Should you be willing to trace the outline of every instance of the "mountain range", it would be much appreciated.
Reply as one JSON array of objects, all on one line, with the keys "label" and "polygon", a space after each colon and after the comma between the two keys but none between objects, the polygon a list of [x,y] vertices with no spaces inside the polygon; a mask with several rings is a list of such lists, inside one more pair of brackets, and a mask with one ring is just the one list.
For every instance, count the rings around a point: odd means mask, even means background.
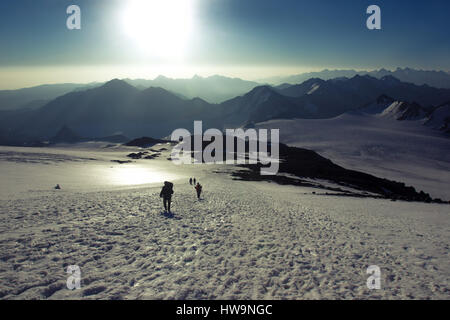
[{"label": "mountain range", "polygon": [[72,91],[78,91],[101,85],[100,83],[81,84],[73,83],[66,83],[62,84],[49,84],[14,90],[0,90],[0,110],[29,109],[36,109],[44,105],[50,101],[62,95]]},{"label": "mountain range", "polygon": [[422,85],[426,84],[438,88],[450,88],[450,73],[444,71],[420,70],[409,68],[398,68],[392,71],[383,68],[378,70],[368,71],[359,71],[350,69],[346,70],[330,70],[326,69],[318,72],[303,73],[284,77],[273,77],[259,80],[260,82],[269,83],[275,85],[279,85],[285,83],[291,84],[303,82],[311,78],[319,78],[323,80],[327,80],[344,77],[349,78],[359,75],[368,75],[380,79],[386,76],[392,76],[404,82],[409,82],[418,85]]},{"label": "mountain range", "polygon": [[325,117],[331,117],[371,102],[375,100],[381,95],[385,94],[399,100],[419,103],[426,108],[438,105],[450,100],[450,89],[440,89],[424,85],[419,86],[411,83],[403,82],[392,76],[386,76],[380,79],[375,78],[367,75],[363,76],[357,75],[352,78],[339,78],[328,80],[313,78],[297,85],[283,86],[274,88],[281,94],[289,97],[297,98],[300,104],[310,109],[311,116],[316,118]]},{"label": "mountain range", "polygon": [[[352,79],[344,78],[325,80],[314,78],[297,85],[287,85],[279,87],[259,86],[242,95],[218,104],[212,104],[200,98],[188,99],[159,87],[139,89],[122,80],[114,79],[98,87],[68,93],[50,101],[40,108],[0,111],[0,144],[22,144],[23,142],[49,140],[64,126],[70,128],[75,136],[88,137],[101,137],[123,135],[128,137],[151,136],[156,138],[169,136],[175,128],[185,128],[192,131],[193,120],[202,120],[204,128],[211,127],[222,129],[239,127],[273,119],[290,119],[297,118],[320,119],[335,117],[346,112],[358,110],[377,101],[384,96],[392,107],[386,109],[385,116],[390,115],[396,117],[400,120],[413,117],[424,119],[428,117],[430,127],[446,130],[448,103],[450,99],[450,89],[438,89],[425,85],[419,86],[401,81],[391,76],[387,76],[379,79],[373,77],[356,75]],[[398,105],[392,105],[393,101],[399,101]]]},{"label": "mountain range", "polygon": [[[276,77],[263,79],[259,82],[243,80],[238,78],[231,78],[218,75],[207,77],[196,76],[185,79],[172,79],[161,75],[152,80],[140,79],[123,79],[139,89],[145,89],[149,87],[161,87],[185,99],[191,99],[197,97],[211,103],[220,103],[238,96],[243,95],[261,84],[276,85],[279,89],[303,82],[313,78],[325,80],[340,78],[352,78],[357,75],[369,75],[378,79],[388,76],[392,76],[403,82],[407,82],[419,85],[426,85],[438,88],[450,88],[450,74],[443,71],[427,71],[408,68],[398,68],[392,71],[384,69],[372,71],[340,70],[326,70],[295,75],[287,77]],[[86,84],[75,83],[55,84],[50,84],[14,90],[0,90],[0,110],[27,109],[36,109],[61,95],[74,91],[80,91],[101,86],[104,82],[95,82]]]},{"label": "mountain range", "polygon": [[[369,75],[378,79],[388,76],[392,76],[403,82],[407,82],[419,85],[426,85],[439,88],[450,88],[450,74],[443,71],[426,71],[407,68],[403,69],[398,68],[393,71],[383,69],[372,71],[338,70],[324,70],[320,72],[305,73],[288,77],[281,77],[264,79],[260,82],[248,81],[237,78],[231,78],[218,75],[207,77],[196,76],[186,79],[174,79],[165,77],[161,75],[152,80],[140,79],[123,79],[128,83],[140,89],[145,89],[149,87],[160,87],[177,95],[181,98],[188,99],[198,97],[210,103],[220,103],[238,96],[243,95],[261,84],[268,84],[277,85],[277,89],[283,89],[310,79],[316,79],[327,80],[341,78],[352,78],[357,75]],[[56,98],[69,92],[80,91],[101,86],[104,82],[95,82],[86,84],[75,83],[55,84],[50,84],[14,90],[0,90],[0,110],[31,109],[36,109]]]},{"label": "mountain range", "polygon": [[80,136],[87,137],[97,137],[114,135],[123,133],[130,137],[142,136],[146,133],[153,136],[167,135],[176,127],[184,127],[192,122],[193,117],[201,117],[211,105],[199,98],[188,100],[183,99],[161,88],[151,88],[140,90],[122,80],[114,79],[99,87],[83,91],[71,92],[53,100],[37,110],[33,110],[14,112],[9,112],[9,117],[5,115],[4,120],[11,119],[6,123],[0,120],[1,127],[11,132],[18,132],[22,135],[30,137],[47,138],[52,137],[61,126],[66,125]]},{"label": "mountain range", "polygon": [[211,103],[220,103],[227,100],[246,93],[261,84],[256,82],[243,80],[238,78],[232,78],[216,75],[208,77],[201,77],[197,75],[189,79],[174,79],[165,77],[160,75],[153,80],[138,79],[134,80],[128,79],[123,79],[128,83],[138,88],[143,89],[150,87],[160,87],[179,95],[181,97],[189,99],[198,97]]},{"label": "mountain range", "polygon": [[419,121],[424,125],[433,129],[439,130],[445,133],[450,133],[450,102],[445,103],[436,107],[430,108],[425,108],[415,102],[400,101],[385,95],[381,95],[376,101],[349,113],[354,114],[362,114],[374,116],[383,119],[390,119],[400,121]]},{"label": "mountain range", "polygon": [[[237,78],[231,78],[215,75],[214,76],[206,77],[195,76],[189,79],[173,79],[162,76],[159,76],[153,80],[137,79],[125,79],[123,80],[141,90],[151,87],[159,87],[171,92],[183,99],[190,99],[198,97],[211,103],[219,103],[237,96],[244,94],[260,84],[256,82],[248,81]],[[105,83],[97,82],[86,84],[73,83],[57,84],[50,84],[14,90],[0,90],[0,110],[31,109],[36,109],[44,105],[54,99],[62,95],[75,91],[82,91],[102,86]]]}]

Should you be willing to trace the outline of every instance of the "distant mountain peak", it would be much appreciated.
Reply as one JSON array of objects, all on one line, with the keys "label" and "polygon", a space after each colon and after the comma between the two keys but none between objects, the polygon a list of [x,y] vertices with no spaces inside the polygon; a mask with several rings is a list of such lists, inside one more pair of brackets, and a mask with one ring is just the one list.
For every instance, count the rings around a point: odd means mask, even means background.
[{"label": "distant mountain peak", "polygon": [[405,120],[419,120],[424,118],[426,114],[424,110],[420,105],[415,102],[411,103],[400,101],[395,101],[380,114],[380,116],[385,117],[392,118],[400,121]]},{"label": "distant mountain peak", "polygon": [[107,82],[99,88],[114,89],[121,89],[125,88],[128,89],[130,88],[137,89],[125,81],[115,78],[117,79],[113,79]]},{"label": "distant mountain peak", "polygon": [[380,118],[393,119],[400,121],[407,120],[421,120],[426,118],[427,112],[422,106],[415,102],[410,103],[405,101],[401,100],[394,99],[387,95],[383,94],[384,95],[380,95],[374,103],[367,105],[362,108],[358,110],[356,114],[363,114],[376,116]]},{"label": "distant mountain peak", "polygon": [[176,96],[174,94],[165,89],[161,87],[156,87],[152,86],[142,91],[145,93],[158,94],[164,94]]},{"label": "distant mountain peak", "polygon": [[56,134],[53,138],[49,139],[51,143],[73,143],[81,141],[81,137],[71,129],[65,124],[64,124]]},{"label": "distant mountain peak", "polygon": [[158,81],[165,80],[171,80],[171,79],[163,75],[158,75],[154,80]]},{"label": "distant mountain peak", "polygon": [[362,75],[358,74],[357,74],[352,78],[349,79],[353,81],[357,80],[355,81],[368,80],[377,80],[377,79],[367,74]]},{"label": "distant mountain peak", "polygon": [[383,76],[380,80],[385,81],[398,83],[402,82],[399,79],[391,75],[385,75],[387,76]]},{"label": "distant mountain peak", "polygon": [[325,80],[315,77],[316,78],[311,78],[304,82],[305,83],[312,83],[310,84],[317,83],[324,83],[325,81]]},{"label": "distant mountain peak", "polygon": [[124,80],[121,80],[117,78],[115,78],[111,80],[106,82],[104,85],[113,85],[121,83],[121,82],[126,83]]},{"label": "distant mountain peak", "polygon": [[254,95],[270,94],[275,93],[275,92],[272,87],[271,87],[267,85],[261,85],[263,86],[258,86],[252,89],[248,94],[249,95],[256,96]]}]

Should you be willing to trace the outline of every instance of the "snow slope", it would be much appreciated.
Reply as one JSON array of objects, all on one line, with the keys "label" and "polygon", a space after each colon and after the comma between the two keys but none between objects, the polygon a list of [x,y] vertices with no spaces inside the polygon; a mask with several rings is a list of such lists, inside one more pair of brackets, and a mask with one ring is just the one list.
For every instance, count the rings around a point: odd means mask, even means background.
[{"label": "snow slope", "polygon": [[[215,165],[177,166],[166,160],[165,153],[155,160],[139,160],[121,167],[138,166],[143,173],[146,169],[158,170],[162,177],[167,173],[175,174],[173,206],[174,216],[161,215],[160,183],[141,184],[125,178],[120,186],[109,182],[98,183],[97,188],[84,188],[92,179],[89,175],[76,177],[70,160],[45,165],[29,162],[27,175],[14,174],[23,169],[22,163],[0,159],[0,174],[7,176],[7,184],[16,190],[14,198],[9,197],[0,189],[0,298],[5,299],[289,299],[449,299],[450,264],[449,247],[450,225],[448,205],[401,202],[371,199],[346,198],[312,194],[313,189],[277,185],[273,183],[235,181],[227,173],[232,167]],[[107,150],[61,148],[41,151],[59,158],[83,158],[87,155],[98,160],[80,160],[86,170],[93,166],[107,166],[102,174],[107,176],[110,164],[105,160],[127,154],[130,149]],[[66,289],[67,265],[78,265],[81,269],[81,289],[72,291]],[[366,288],[367,266],[376,264],[381,268],[381,289],[371,291]],[[195,176],[203,185],[204,194],[201,201],[196,200],[193,188],[188,183],[189,176]],[[33,159],[38,149],[7,148],[11,158],[16,152]],[[53,190],[49,181],[56,177],[65,180],[62,190]],[[32,193],[21,187],[25,175]],[[38,178],[43,170],[48,178],[44,183]],[[71,179],[79,180],[71,186]]]},{"label": "snow slope", "polygon": [[[160,183],[166,180],[180,179],[175,170],[169,171],[156,163],[149,167],[136,162],[131,163],[125,166],[111,161],[114,160],[131,160],[125,156],[134,151],[136,147],[115,146],[108,148],[104,148],[109,143],[95,142],[77,144],[75,149],[72,145],[61,145],[57,148],[34,148],[0,147],[0,170],[2,178],[0,185],[0,199],[6,199],[26,197],[45,194],[59,183],[63,188],[63,192],[67,191],[71,192],[81,190],[87,191],[102,190],[108,190],[142,184]],[[153,148],[159,149],[169,146],[160,144]]]},{"label": "snow slope", "polygon": [[314,119],[274,120],[258,124],[256,128],[280,128],[280,141],[290,145],[311,149],[345,168],[358,170],[376,175],[380,177],[404,182],[428,193],[433,197],[450,200],[450,140],[439,132],[435,132],[426,127],[419,121],[399,121],[387,118],[381,118],[376,115],[353,113],[330,119]]},{"label": "snow slope", "polygon": [[438,107],[432,114],[425,122],[425,125],[435,129],[441,130],[445,132],[450,133],[450,103],[446,104]]}]

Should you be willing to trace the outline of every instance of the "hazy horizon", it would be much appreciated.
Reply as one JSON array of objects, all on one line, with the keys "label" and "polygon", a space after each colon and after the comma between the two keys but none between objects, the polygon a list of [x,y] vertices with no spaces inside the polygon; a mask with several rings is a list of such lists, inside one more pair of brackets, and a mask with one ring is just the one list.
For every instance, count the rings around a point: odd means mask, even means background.
[{"label": "hazy horizon", "polygon": [[[289,69],[291,72],[278,74],[274,73],[258,77],[245,77],[245,74],[242,75],[229,73],[210,72],[194,72],[186,74],[181,74],[178,76],[170,73],[166,74],[154,72],[149,76],[144,73],[133,73],[135,77],[126,73],[113,73],[92,78],[88,82],[81,72],[80,76],[61,78],[59,73],[67,73],[67,68],[61,69],[58,73],[53,69],[52,76],[47,78],[43,78],[39,70],[34,71],[29,68],[19,72],[17,70],[13,71],[9,78],[8,84],[0,88],[0,90],[15,90],[34,87],[44,85],[67,84],[81,84],[100,83],[107,82],[114,79],[145,80],[154,80],[160,76],[166,77],[172,79],[191,79],[196,76],[204,78],[215,76],[221,76],[231,78],[236,78],[247,81],[252,81],[262,83],[268,79],[273,78],[280,78],[315,72],[330,71],[336,71],[353,70],[357,72],[369,72],[384,69],[390,71],[394,71],[398,68],[405,69],[410,67],[382,68],[367,69],[345,68],[326,68],[326,67],[293,72]],[[25,72],[29,77],[24,85],[17,85],[10,79],[14,79],[14,75],[21,75]],[[450,74],[450,71],[434,69],[433,70],[413,69],[423,71],[442,71]],[[8,76],[8,72],[1,72],[6,77]],[[37,79],[33,78],[32,74],[36,75]],[[75,67],[79,70],[85,68]]]}]

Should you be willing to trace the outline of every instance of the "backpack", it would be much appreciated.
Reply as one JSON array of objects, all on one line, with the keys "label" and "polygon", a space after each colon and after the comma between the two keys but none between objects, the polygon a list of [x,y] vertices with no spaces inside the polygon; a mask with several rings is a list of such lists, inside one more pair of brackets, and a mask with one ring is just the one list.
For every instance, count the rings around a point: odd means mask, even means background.
[{"label": "backpack", "polygon": [[170,196],[174,193],[173,190],[173,183],[165,181],[162,190],[161,189],[160,197],[166,197]]},{"label": "backpack", "polygon": [[165,180],[164,185],[168,187],[172,190],[173,188],[173,183],[166,181]]}]

